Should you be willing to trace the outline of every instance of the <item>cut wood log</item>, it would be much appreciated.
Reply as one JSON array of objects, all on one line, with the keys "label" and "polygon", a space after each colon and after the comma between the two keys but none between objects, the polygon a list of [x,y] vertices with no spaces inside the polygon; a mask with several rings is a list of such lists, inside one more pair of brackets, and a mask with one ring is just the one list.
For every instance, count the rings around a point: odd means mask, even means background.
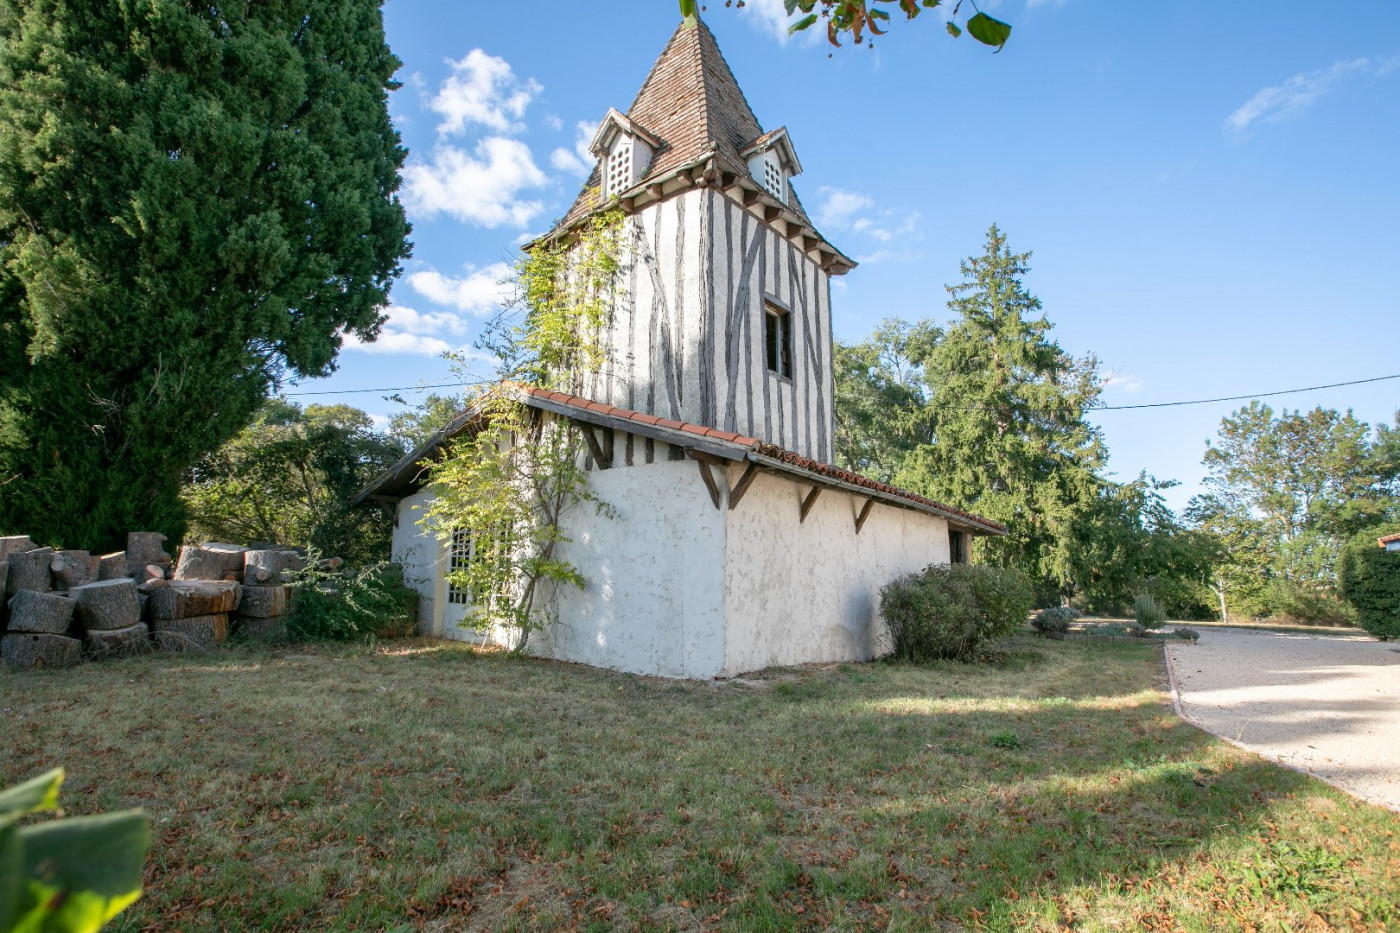
[{"label": "cut wood log", "polygon": [[141,621],[141,612],[135,581],[128,579],[119,579],[92,583],[73,588],[70,592],[77,605],[79,619],[88,630],[111,630],[127,628]]},{"label": "cut wood log", "polygon": [[53,549],[47,547],[23,552],[11,553],[8,557],[8,578],[5,592],[10,595],[23,590],[42,592],[48,592],[52,589],[50,574],[50,564],[55,553]]},{"label": "cut wood log", "polygon": [[173,576],[173,564],[166,562],[145,562],[134,560],[128,557],[127,564],[127,576],[135,579],[139,582],[156,575],[167,579]]},{"label": "cut wood log", "polygon": [[141,565],[149,563],[167,564],[171,563],[171,556],[164,551],[163,545],[167,540],[166,536],[157,532],[129,532],[126,551],[129,560]]},{"label": "cut wood log", "polygon": [[105,580],[120,579],[128,576],[128,558],[125,550],[100,556],[97,578],[100,581]]},{"label": "cut wood log", "polygon": [[93,558],[87,550],[61,550],[55,552],[50,564],[52,579],[59,589],[69,590],[93,582],[96,578],[100,558]]},{"label": "cut wood log", "polygon": [[76,604],[73,599],[58,594],[24,590],[17,593],[9,602],[9,631],[16,632],[42,634],[63,634],[71,625]]},{"label": "cut wood log", "polygon": [[232,612],[239,608],[241,593],[240,584],[221,581],[175,580],[151,592],[148,609],[151,619],[177,619]]},{"label": "cut wood log", "polygon": [[227,631],[227,614],[218,614],[179,619],[157,619],[152,621],[151,626],[156,643],[161,648],[174,651],[204,651],[211,650],[226,639]]},{"label": "cut wood log", "polygon": [[335,571],[339,570],[344,566],[344,562],[343,558],[337,557],[331,557],[317,562],[317,568],[321,570],[330,571]]},{"label": "cut wood log", "polygon": [[14,633],[5,635],[0,640],[0,657],[12,666],[24,669],[66,667],[78,663],[81,658],[82,642],[78,639],[55,634]]},{"label": "cut wood log", "polygon": [[169,581],[162,577],[160,578],[149,578],[137,585],[138,593],[145,594],[149,594],[155,590],[169,585]]},{"label": "cut wood log", "polygon": [[108,656],[133,654],[151,648],[148,624],[141,622],[125,628],[99,631],[89,630],[85,636],[87,647],[90,653],[97,656]]},{"label": "cut wood log", "polygon": [[6,561],[9,555],[37,549],[30,536],[16,536],[0,537],[0,562]]},{"label": "cut wood log", "polygon": [[288,635],[286,621],[282,618],[258,618],[239,615],[235,617],[234,630],[238,637],[251,641],[274,643],[286,642]]},{"label": "cut wood log", "polygon": [[175,580],[222,580],[227,573],[242,575],[246,548],[236,545],[211,543],[198,546],[185,546],[180,549],[180,557],[174,576]]},{"label": "cut wood log", "polygon": [[241,615],[252,618],[275,618],[286,614],[290,604],[290,588],[285,586],[250,586],[244,585],[242,593],[241,602],[238,610]]},{"label": "cut wood log", "polygon": [[304,569],[306,563],[305,558],[295,551],[283,549],[273,550],[250,550],[245,555],[244,574],[243,583],[251,586],[283,584],[287,582],[287,572]]}]

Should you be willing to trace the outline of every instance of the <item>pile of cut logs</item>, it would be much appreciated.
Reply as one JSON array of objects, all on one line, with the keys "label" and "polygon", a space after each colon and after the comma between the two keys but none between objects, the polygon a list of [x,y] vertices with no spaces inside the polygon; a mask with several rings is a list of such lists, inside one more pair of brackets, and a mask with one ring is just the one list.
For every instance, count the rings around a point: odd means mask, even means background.
[{"label": "pile of cut logs", "polygon": [[101,556],[37,546],[26,536],[0,538],[0,619],[4,633],[0,640],[0,658],[16,667],[62,667],[78,662],[84,654],[107,655],[152,648],[172,650],[207,650],[224,641],[231,629],[260,640],[281,640],[286,634],[284,617],[291,606],[286,573],[304,568],[305,560],[298,552],[282,548],[256,549],[218,543],[181,547],[178,564],[163,550],[165,535],[149,532],[129,533],[126,551]]}]

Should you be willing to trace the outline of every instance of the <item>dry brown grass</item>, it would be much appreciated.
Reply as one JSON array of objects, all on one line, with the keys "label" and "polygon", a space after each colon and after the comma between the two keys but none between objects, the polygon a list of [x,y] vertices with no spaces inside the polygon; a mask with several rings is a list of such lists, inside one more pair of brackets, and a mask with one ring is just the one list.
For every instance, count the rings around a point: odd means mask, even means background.
[{"label": "dry brown grass", "polygon": [[377,650],[336,648],[234,649],[203,658],[156,656],[92,664],[71,671],[0,675],[1,781],[9,783],[55,764],[70,770],[64,798],[76,813],[144,805],[157,829],[144,898],[118,921],[118,929],[935,929],[968,926],[1053,929],[1386,928],[1400,924],[1400,818],[1247,755],[1178,721],[1161,694],[1158,647],[1042,642],[1023,637],[1002,667],[853,665],[779,672],[729,683],[672,683],[559,664],[480,655],[465,647],[416,640]]}]

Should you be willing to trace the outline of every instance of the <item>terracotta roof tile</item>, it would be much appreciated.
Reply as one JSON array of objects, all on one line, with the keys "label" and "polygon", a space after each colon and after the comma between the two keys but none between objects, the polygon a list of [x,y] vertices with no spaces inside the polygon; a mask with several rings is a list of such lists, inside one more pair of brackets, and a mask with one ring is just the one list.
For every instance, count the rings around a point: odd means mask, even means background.
[{"label": "terracotta roof tile", "polygon": [[[691,423],[680,422],[630,410],[613,407],[605,414],[643,424],[657,426],[697,436],[718,438],[808,472],[896,497],[965,519],[970,523],[1000,533],[1006,533],[1007,529],[999,523],[829,464],[824,464],[775,445],[765,444],[758,439]],[[601,411],[599,404],[584,397],[534,388],[518,387],[524,394],[540,397],[584,411]]]},{"label": "terracotta roof tile", "polygon": [[[741,150],[779,130],[764,132],[709,28],[701,21],[691,24],[683,22],[673,34],[625,115],[663,143],[654,155],[641,181],[659,178],[713,154],[725,169],[753,179]],[[555,229],[572,225],[601,203],[597,191],[602,183],[600,168],[596,164],[579,196]],[[789,183],[788,207],[806,224],[812,224]]]},{"label": "terracotta roof tile", "polygon": [[1396,542],[1400,542],[1400,533],[1380,537],[1378,540],[1380,546],[1383,547],[1390,543]]}]

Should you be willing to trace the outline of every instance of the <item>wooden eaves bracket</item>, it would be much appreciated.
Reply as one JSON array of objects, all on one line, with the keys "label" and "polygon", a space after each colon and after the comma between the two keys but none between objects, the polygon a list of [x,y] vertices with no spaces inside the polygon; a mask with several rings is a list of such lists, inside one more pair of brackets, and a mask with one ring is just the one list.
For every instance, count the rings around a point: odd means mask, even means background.
[{"label": "wooden eaves bracket", "polygon": [[574,423],[579,429],[583,435],[591,455],[601,470],[606,470],[612,467],[614,455],[614,434],[612,430],[605,428],[601,429],[601,441],[594,425],[575,419]]},{"label": "wooden eaves bracket", "polygon": [[[721,496],[719,484],[711,468],[712,464],[723,467],[728,461],[696,450],[689,450],[688,455],[697,462],[702,479],[716,509],[721,509]],[[759,470],[758,464],[749,461],[744,472],[732,490],[726,490],[729,510],[735,509],[756,478]]]},{"label": "wooden eaves bracket", "polygon": [[859,535],[876,501],[874,496],[866,499],[858,515],[855,519],[855,533]]}]

